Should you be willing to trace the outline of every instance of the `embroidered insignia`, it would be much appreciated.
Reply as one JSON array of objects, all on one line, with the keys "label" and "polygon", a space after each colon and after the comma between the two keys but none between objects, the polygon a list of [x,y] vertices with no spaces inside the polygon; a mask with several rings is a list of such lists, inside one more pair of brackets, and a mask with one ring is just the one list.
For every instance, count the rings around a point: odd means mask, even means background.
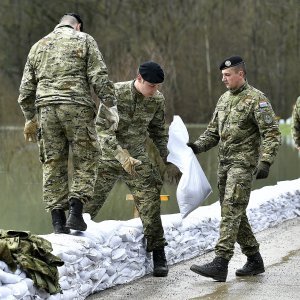
[{"label": "embroidered insignia", "polygon": [[268,114],[266,114],[265,116],[264,114],[264,119],[266,124],[271,124],[273,121],[272,117]]},{"label": "embroidered insignia", "polygon": [[227,60],[226,62],[225,60],[225,66],[229,67],[231,65],[231,61]]}]

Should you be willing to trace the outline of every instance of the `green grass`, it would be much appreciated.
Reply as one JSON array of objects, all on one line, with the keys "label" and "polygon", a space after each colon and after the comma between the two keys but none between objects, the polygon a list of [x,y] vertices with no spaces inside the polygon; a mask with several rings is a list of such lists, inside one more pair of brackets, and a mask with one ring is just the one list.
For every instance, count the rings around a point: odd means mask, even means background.
[{"label": "green grass", "polygon": [[282,136],[287,136],[291,135],[291,125],[287,124],[280,124],[279,127],[280,133],[281,131]]}]

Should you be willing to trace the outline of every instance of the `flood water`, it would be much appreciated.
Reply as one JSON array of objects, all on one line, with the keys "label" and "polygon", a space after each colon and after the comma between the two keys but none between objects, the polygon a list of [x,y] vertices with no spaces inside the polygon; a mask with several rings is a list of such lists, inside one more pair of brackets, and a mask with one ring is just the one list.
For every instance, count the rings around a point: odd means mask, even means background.
[{"label": "flood water", "polygon": [[[46,234],[52,232],[51,218],[49,213],[45,212],[42,197],[42,169],[38,157],[38,149],[36,144],[26,143],[24,141],[22,128],[0,128],[0,139],[1,143],[0,158],[0,208],[1,206],[0,228],[5,229],[28,230],[35,234]],[[282,142],[280,149],[275,162],[271,168],[270,174],[268,178],[260,181],[255,181],[252,189],[256,189],[268,185],[274,185],[279,181],[296,179],[300,177],[300,156],[298,152],[294,147],[291,137],[285,137]],[[133,218],[134,205],[132,201],[126,201],[126,194],[131,193],[123,182],[117,182],[110,194],[105,204],[95,220],[99,221],[112,219],[119,220],[127,220]],[[216,181],[217,163],[217,146],[206,153],[198,155],[199,161],[214,191],[202,205],[208,205],[218,200],[218,194]],[[161,201],[161,210],[162,214],[167,214],[178,213],[179,211],[176,199],[176,186],[165,183],[161,194],[169,195],[169,201]],[[188,129],[191,141],[195,140],[197,136],[202,133],[205,127],[197,126],[190,126]],[[155,152],[152,152],[152,156],[155,157]]]}]

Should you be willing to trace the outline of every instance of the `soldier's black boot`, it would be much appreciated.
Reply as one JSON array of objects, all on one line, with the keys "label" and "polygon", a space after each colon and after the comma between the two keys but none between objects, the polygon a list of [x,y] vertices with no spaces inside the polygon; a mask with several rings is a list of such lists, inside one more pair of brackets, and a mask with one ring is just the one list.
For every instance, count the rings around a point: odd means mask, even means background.
[{"label": "soldier's black boot", "polygon": [[247,257],[247,261],[245,265],[242,268],[237,270],[236,272],[236,276],[248,276],[260,274],[265,272],[263,260],[259,252],[258,252],[255,254]]},{"label": "soldier's black boot", "polygon": [[87,228],[87,226],[82,216],[83,209],[83,205],[81,201],[80,200],[75,198],[71,198],[69,201],[69,215],[66,223],[66,227],[71,229],[81,231],[85,231]]},{"label": "soldier's black boot", "polygon": [[215,257],[213,261],[209,263],[200,266],[198,265],[192,265],[190,268],[192,271],[203,276],[212,278],[217,281],[224,282],[225,282],[227,277],[228,271],[228,265],[229,261],[222,257]]},{"label": "soldier's black boot", "polygon": [[65,227],[66,223],[66,218],[64,210],[60,209],[53,209],[51,212],[52,220],[52,224],[54,229],[54,233],[58,234],[62,234],[62,233],[66,234],[70,233],[70,231],[69,229]]},{"label": "soldier's black boot", "polygon": [[153,252],[153,266],[154,264],[153,272],[153,276],[158,277],[166,277],[168,274],[168,267],[166,258],[164,248],[159,248],[161,249],[154,249]]}]

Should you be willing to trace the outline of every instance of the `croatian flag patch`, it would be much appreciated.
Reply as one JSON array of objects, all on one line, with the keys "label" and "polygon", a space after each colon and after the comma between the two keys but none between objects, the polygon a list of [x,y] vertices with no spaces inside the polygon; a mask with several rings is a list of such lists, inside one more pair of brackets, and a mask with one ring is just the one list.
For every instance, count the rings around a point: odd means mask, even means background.
[{"label": "croatian flag patch", "polygon": [[264,108],[262,107],[267,107],[268,105],[269,104],[265,101],[263,101],[259,103],[259,107]]}]

